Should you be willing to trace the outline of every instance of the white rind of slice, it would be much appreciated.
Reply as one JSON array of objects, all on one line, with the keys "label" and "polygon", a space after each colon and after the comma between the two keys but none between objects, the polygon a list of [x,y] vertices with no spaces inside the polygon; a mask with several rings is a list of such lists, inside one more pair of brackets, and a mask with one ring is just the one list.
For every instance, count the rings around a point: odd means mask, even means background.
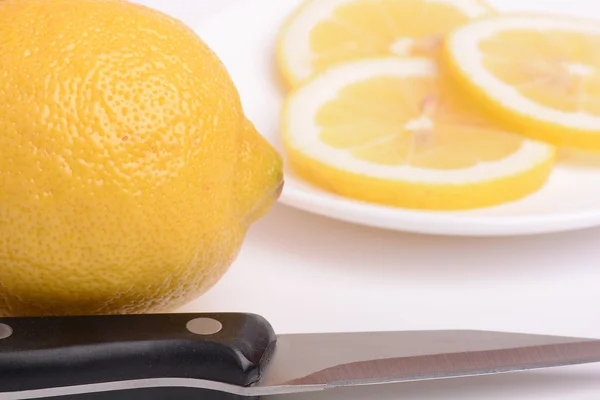
[{"label": "white rind of slice", "polygon": [[[499,33],[519,29],[542,31],[555,30],[600,35],[600,24],[595,22],[547,15],[510,15],[506,14],[475,21],[458,28],[447,37],[446,46],[457,68],[476,86],[484,91],[488,97],[503,107],[523,116],[569,128],[587,131],[600,131],[600,116],[580,111],[570,112],[559,110],[546,106],[528,98],[520,93],[517,89],[494,76],[483,64],[484,56],[479,47],[481,41],[490,38]],[[519,63],[519,60],[513,60],[512,63]]]},{"label": "white rind of slice", "polygon": [[547,161],[554,153],[554,146],[524,138],[519,149],[507,157],[493,162],[483,162],[467,168],[447,170],[440,170],[417,168],[409,165],[395,166],[377,164],[355,158],[349,151],[328,146],[319,138],[320,129],[315,122],[315,117],[322,106],[327,102],[336,98],[339,90],[351,84],[375,77],[386,76],[436,76],[437,68],[433,61],[417,58],[405,59],[390,57],[389,58],[367,59],[341,64],[330,68],[312,78],[289,95],[285,102],[282,115],[283,135],[288,146],[305,155],[337,169],[370,177],[396,181],[436,184],[464,184],[485,182],[525,172]]},{"label": "white rind of slice", "polygon": [[[298,12],[293,16],[293,22],[284,28],[284,33],[282,37],[281,48],[284,60],[287,60],[286,67],[295,79],[302,80],[309,78],[313,73],[313,68],[311,62],[310,34],[313,28],[320,22],[329,19],[337,8],[343,5],[355,2],[357,0],[305,0]],[[469,18],[475,18],[484,15],[489,14],[490,9],[486,7],[478,0],[422,0],[428,3],[437,3],[450,5],[461,11]]]}]

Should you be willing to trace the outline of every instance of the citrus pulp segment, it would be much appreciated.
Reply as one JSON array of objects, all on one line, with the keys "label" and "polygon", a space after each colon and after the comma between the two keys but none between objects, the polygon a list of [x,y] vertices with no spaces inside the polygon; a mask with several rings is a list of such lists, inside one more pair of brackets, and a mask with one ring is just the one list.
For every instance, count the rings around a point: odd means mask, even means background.
[{"label": "citrus pulp segment", "polygon": [[492,9],[483,0],[305,0],[288,18],[279,32],[277,51],[278,64],[287,86],[293,87],[311,75],[337,63],[363,58],[395,55],[402,56],[428,55],[437,50],[441,41],[443,34],[469,20],[492,13]]},{"label": "citrus pulp segment", "polygon": [[448,75],[488,116],[506,128],[535,139],[545,141],[556,146],[600,152],[600,23],[560,16],[528,14],[504,14],[469,22],[455,30],[447,36],[441,58],[441,64]]},{"label": "citrus pulp segment", "polygon": [[354,61],[330,67],[301,85],[286,98],[282,114],[282,132],[284,145],[291,167],[304,179],[327,191],[349,198],[393,206],[417,209],[466,209],[493,205],[521,198],[539,189],[546,181],[552,168],[555,152],[552,146],[523,138],[496,128],[457,102],[440,80],[436,63],[426,58],[406,58],[389,57]]}]

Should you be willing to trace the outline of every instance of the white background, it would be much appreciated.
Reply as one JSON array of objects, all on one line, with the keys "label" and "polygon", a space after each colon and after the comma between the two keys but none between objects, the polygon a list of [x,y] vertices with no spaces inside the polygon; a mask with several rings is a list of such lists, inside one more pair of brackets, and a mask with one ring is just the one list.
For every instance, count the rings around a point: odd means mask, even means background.
[{"label": "white background", "polygon": [[[277,205],[268,216],[253,227],[238,259],[224,278],[210,292],[180,311],[247,311],[261,314],[271,321],[277,332],[354,331],[420,329],[481,329],[595,337],[600,337],[600,229],[543,236],[495,239],[476,239],[420,236],[372,229],[329,220]],[[387,398],[402,399],[596,399],[600,398],[600,364],[541,372],[412,384],[285,397],[289,399]],[[214,12],[242,0],[136,0],[179,18],[193,27]],[[542,0],[538,1],[504,0],[515,8],[559,9],[577,15],[600,14],[596,1]]]}]

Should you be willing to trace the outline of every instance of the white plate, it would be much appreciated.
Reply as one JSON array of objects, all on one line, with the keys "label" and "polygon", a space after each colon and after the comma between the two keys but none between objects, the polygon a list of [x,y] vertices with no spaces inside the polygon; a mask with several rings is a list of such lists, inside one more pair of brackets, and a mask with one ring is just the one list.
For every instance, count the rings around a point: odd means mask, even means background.
[{"label": "white plate", "polygon": [[[565,162],[554,171],[548,184],[536,194],[520,201],[496,207],[463,212],[424,212],[386,207],[349,200],[318,189],[300,179],[286,166],[286,185],[280,199],[281,203],[312,213],[353,223],[394,230],[431,234],[470,236],[496,236],[538,234],[600,226],[600,159],[583,160]],[[196,31],[223,60],[240,92],[246,113],[263,135],[285,155],[280,144],[279,113],[283,98],[274,61],[274,43],[277,32],[284,19],[302,0],[247,0],[211,16],[196,27]],[[526,1],[498,0],[493,4],[499,9],[522,9],[558,12],[590,16],[590,13],[600,16],[600,9],[587,0]]]}]

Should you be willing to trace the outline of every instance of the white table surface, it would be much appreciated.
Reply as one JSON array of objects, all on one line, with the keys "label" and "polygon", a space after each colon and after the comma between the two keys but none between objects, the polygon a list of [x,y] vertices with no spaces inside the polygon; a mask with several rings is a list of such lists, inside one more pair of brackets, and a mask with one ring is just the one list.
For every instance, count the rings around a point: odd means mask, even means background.
[{"label": "white table surface", "polygon": [[[596,307],[600,305],[600,229],[542,236],[495,239],[477,239],[421,236],[373,229],[337,222],[278,205],[250,231],[239,257],[224,278],[207,294],[185,307],[180,311],[247,311],[261,314],[269,319],[279,333],[303,332],[465,328],[595,337],[600,337],[600,315]],[[364,388],[298,396],[287,396],[286,399],[390,398],[399,399],[600,399],[600,365],[592,364],[530,373],[396,385],[374,389]],[[192,27],[213,12],[242,0],[135,0],[177,17]],[[565,0],[539,0],[540,7],[561,5],[566,12],[585,15],[594,4],[586,2],[583,8]],[[504,0],[518,5],[521,0]]]}]

